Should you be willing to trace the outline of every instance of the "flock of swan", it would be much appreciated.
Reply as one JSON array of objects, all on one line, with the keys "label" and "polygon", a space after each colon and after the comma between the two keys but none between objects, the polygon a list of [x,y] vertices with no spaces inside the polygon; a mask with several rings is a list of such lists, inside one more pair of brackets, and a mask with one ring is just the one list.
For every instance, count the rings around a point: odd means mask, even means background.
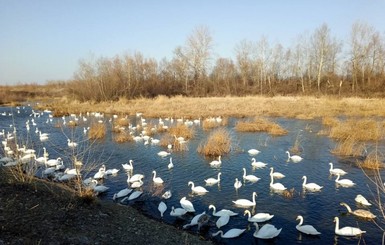
[{"label": "flock of swan", "polygon": [[[143,194],[142,186],[145,181],[152,181],[154,185],[165,185],[167,181],[157,174],[156,169],[152,170],[152,178],[148,180],[143,174],[133,174],[135,167],[133,159],[121,165],[123,170],[114,168],[108,170],[104,164],[90,177],[84,180],[84,185],[91,188],[98,194],[109,191],[109,187],[103,185],[103,179],[110,175],[117,175],[123,172],[127,175],[127,187],[113,194],[113,200],[122,203],[126,203],[136,199]],[[0,159],[0,166],[10,166],[34,160],[44,166],[43,175],[48,176],[54,175],[57,181],[67,181],[80,174],[77,167],[72,169],[66,168],[61,158],[51,159],[45,149],[42,157],[38,158],[35,151],[24,146],[17,146],[18,155],[20,159],[13,158],[14,153],[7,143],[12,140],[17,131],[13,126],[13,131],[6,133],[3,128],[0,134],[3,139],[2,143],[5,156]],[[199,231],[204,226],[215,220],[215,225],[218,230],[211,235],[224,238],[235,238],[248,231],[245,227],[231,228],[224,232],[221,228],[227,225],[233,216],[240,216],[239,212],[226,209],[216,210],[215,204],[210,204],[207,209],[193,216],[189,223],[183,225],[184,230],[196,226]],[[258,186],[249,199],[241,198],[231,201],[236,208],[245,209],[243,213],[246,220],[256,226],[252,236],[259,239],[270,239],[278,237],[284,227],[277,228],[271,223],[275,215],[263,212],[253,213],[247,209],[256,207],[257,189],[262,188]],[[171,189],[162,193],[162,199],[158,205],[159,215],[162,219],[166,211],[170,209],[169,216],[185,220],[197,212],[192,202],[185,196],[179,200],[180,207],[167,207],[167,199],[172,197]],[[276,180],[287,178],[284,174],[274,171],[274,167],[266,163],[256,160],[256,156],[262,151],[251,149],[247,153],[252,156],[250,166],[254,169],[270,168],[269,176],[270,180],[269,187],[273,192],[281,193],[289,189]],[[375,219],[376,215],[367,210],[372,204],[362,195],[358,194],[354,200],[367,208],[352,210],[347,203],[341,201],[341,206],[345,206],[349,214],[368,219]],[[335,183],[346,188],[352,187],[357,184],[350,179],[342,178],[347,172],[338,168],[334,168],[332,163],[330,163],[329,175],[335,176]],[[346,226],[339,228],[339,217],[335,216],[333,220],[335,224],[335,234],[341,236],[357,236],[366,232],[357,227]],[[235,178],[234,189],[238,190],[246,183],[256,183],[262,179],[253,174],[247,174],[247,169],[242,167],[243,174],[240,179]],[[316,228],[308,224],[304,225],[304,216],[298,215],[296,220],[299,221],[295,228],[300,232],[309,235],[321,236],[321,233]],[[302,181],[303,189],[312,192],[321,192],[323,186],[312,182],[308,183],[307,176],[303,174]],[[186,184],[191,188],[191,192],[200,195],[210,195],[210,189],[197,185],[189,179]],[[216,177],[211,177],[203,180],[207,187],[221,183],[222,172],[218,172]],[[173,164],[171,151],[158,151],[157,155],[163,158],[169,157],[168,169],[178,168]],[[287,162],[300,163],[304,158],[297,155],[292,155],[286,150]],[[220,155],[218,159],[207,163],[214,168],[219,168],[223,163]],[[37,130],[39,137],[42,142],[49,140],[50,135]],[[72,148],[78,147],[78,143],[67,138],[67,147]],[[35,120],[28,120],[28,131],[31,124],[37,128]],[[32,115],[36,116],[37,112],[33,111]],[[79,167],[83,164],[78,162]],[[210,216],[210,210],[213,210]]]}]

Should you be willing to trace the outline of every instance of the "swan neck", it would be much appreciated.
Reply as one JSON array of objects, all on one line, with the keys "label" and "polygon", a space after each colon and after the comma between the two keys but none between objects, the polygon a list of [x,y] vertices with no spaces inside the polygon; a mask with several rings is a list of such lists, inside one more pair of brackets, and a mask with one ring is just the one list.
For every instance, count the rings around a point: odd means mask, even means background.
[{"label": "swan neck", "polygon": [[273,185],[273,175],[270,175],[271,180],[270,185]]},{"label": "swan neck", "polygon": [[339,230],[339,220],[337,216],[335,219],[336,224],[335,227],[335,232],[336,234]]},{"label": "swan neck", "polygon": [[302,225],[303,223],[303,218],[302,217],[298,218],[300,219],[299,224],[296,226],[298,227]]},{"label": "swan neck", "polygon": [[306,184],[307,178],[305,175],[303,178],[304,179],[303,182],[303,186],[307,185]]}]

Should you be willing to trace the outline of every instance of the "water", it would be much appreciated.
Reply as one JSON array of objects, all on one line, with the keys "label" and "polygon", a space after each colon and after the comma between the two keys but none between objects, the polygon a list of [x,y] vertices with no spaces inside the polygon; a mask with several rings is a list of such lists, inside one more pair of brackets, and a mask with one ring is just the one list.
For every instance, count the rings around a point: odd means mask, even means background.
[{"label": "water", "polygon": [[[4,129],[5,133],[12,132],[16,127],[19,143],[35,149],[38,156],[42,156],[44,146],[52,158],[62,157],[68,165],[70,155],[76,154],[89,166],[95,166],[82,173],[84,177],[93,176],[102,162],[108,169],[113,168],[121,169],[116,176],[108,176],[103,184],[111,188],[99,198],[111,201],[114,193],[127,187],[127,176],[120,165],[132,159],[134,163],[134,173],[144,174],[143,195],[128,204],[142,211],[145,215],[180,228],[191,220],[193,214],[186,215],[181,219],[170,216],[171,206],[180,207],[179,200],[185,196],[193,203],[197,214],[204,211],[211,214],[207,207],[213,203],[218,210],[225,208],[239,213],[240,215],[232,217],[227,225],[221,228],[224,232],[232,228],[247,229],[239,238],[225,239],[218,236],[212,239],[221,244],[267,243],[282,244],[358,244],[361,238],[347,238],[334,235],[334,225],[333,220],[336,215],[340,218],[340,227],[345,226],[359,227],[368,233],[362,237],[366,244],[380,244],[383,235],[373,222],[360,219],[346,213],[346,209],[338,204],[342,201],[346,202],[354,209],[360,208],[354,201],[356,194],[362,194],[374,204],[375,187],[354,164],[354,162],[341,159],[329,153],[336,143],[327,137],[316,134],[323,128],[319,120],[299,120],[279,118],[272,119],[289,131],[288,135],[276,137],[263,133],[240,133],[233,130],[237,119],[231,118],[227,127],[231,133],[232,139],[240,149],[223,156],[221,168],[211,168],[208,163],[214,159],[205,157],[197,153],[196,149],[201,142],[206,139],[209,132],[203,131],[200,126],[194,125],[195,137],[188,142],[188,151],[174,152],[171,155],[174,165],[174,169],[168,170],[169,157],[161,158],[156,153],[165,149],[160,146],[146,145],[140,142],[115,143],[110,132],[112,119],[107,116],[103,118],[87,117],[87,123],[80,118],[78,127],[57,126],[63,123],[63,118],[50,118],[47,112],[37,117],[31,117],[32,109],[28,107],[13,108],[0,106],[0,130]],[[242,198],[251,200],[253,191],[257,192],[256,205],[254,212],[267,212],[275,216],[268,222],[283,230],[276,239],[264,241],[253,237],[255,228],[243,214],[245,209],[234,206],[232,201]],[[275,171],[283,173],[286,177],[277,181],[283,184],[289,189],[295,188],[294,198],[287,198],[270,190],[269,167],[274,167]],[[89,142],[83,132],[83,128],[100,119],[107,124],[108,132],[107,137],[100,141]],[[349,173],[343,177],[354,181],[356,186],[348,188],[336,186],[334,177],[329,176],[329,162],[333,162],[335,168],[341,168]],[[323,234],[319,236],[310,236],[299,233],[295,228],[297,215],[304,216],[304,224],[310,224]],[[299,138],[303,150],[301,156],[305,159],[298,163],[288,163],[286,152],[293,144]],[[262,179],[255,183],[245,182],[237,192],[233,186],[235,178],[242,180],[242,168],[246,168],[248,174],[253,174]],[[307,175],[308,182],[314,182],[324,187],[322,191],[313,193],[302,191],[302,175]],[[162,220],[157,209],[162,194],[170,188],[173,197],[164,201],[168,207]],[[187,183],[192,180],[195,185],[203,186],[210,191],[204,195],[193,194]],[[218,230],[215,225],[216,217],[212,216],[211,226],[200,233],[207,238]],[[217,177],[218,172],[222,173],[220,185],[205,186],[204,179]],[[251,164],[252,157],[269,164],[266,169],[252,169]],[[161,186],[155,186],[152,181],[152,170],[166,182]],[[38,134],[34,132],[37,126],[43,133],[50,133],[48,141],[40,142]],[[67,147],[67,137],[79,143],[75,152]],[[254,147],[262,152],[251,157],[246,151]],[[382,215],[373,204],[370,209],[377,217]],[[30,120],[30,128],[28,132],[26,128],[26,120]],[[156,123],[159,119],[147,119],[148,122]],[[197,233],[196,226],[189,229],[193,233]],[[131,121],[135,126],[137,118],[131,117]],[[163,136],[158,134],[153,137],[159,139]],[[66,117],[67,124],[72,117]],[[34,119],[36,126],[31,123],[32,118]]]}]

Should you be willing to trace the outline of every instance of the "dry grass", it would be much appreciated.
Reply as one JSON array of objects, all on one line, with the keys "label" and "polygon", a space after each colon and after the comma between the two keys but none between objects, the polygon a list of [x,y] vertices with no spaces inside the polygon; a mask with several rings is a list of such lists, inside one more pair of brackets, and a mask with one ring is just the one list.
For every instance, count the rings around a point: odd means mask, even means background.
[{"label": "dry grass", "polygon": [[130,121],[129,120],[129,119],[125,117],[123,118],[118,118],[118,119],[114,121],[113,125],[116,126],[121,127],[125,127],[129,126]]},{"label": "dry grass", "polygon": [[89,139],[101,139],[105,137],[106,135],[106,126],[102,123],[93,123],[90,127],[89,132],[88,130],[88,135]]},{"label": "dry grass", "polygon": [[331,150],[332,153],[341,156],[354,156],[352,157],[362,156],[365,149],[364,148],[363,144],[356,141],[352,138],[346,138],[348,139],[338,141],[334,149]]},{"label": "dry grass", "polygon": [[339,120],[338,119],[334,117],[327,116],[322,118],[322,123],[323,125],[333,127],[338,125],[339,124]]},{"label": "dry grass", "polygon": [[194,137],[195,132],[194,132],[193,128],[187,126],[183,124],[179,124],[175,126],[169,128],[169,133],[170,135],[174,135],[177,137],[182,137],[186,140],[188,140]]},{"label": "dry grass", "polygon": [[216,117],[210,117],[203,120],[202,125],[203,130],[211,130],[211,129],[223,126],[226,126],[228,123],[228,118]]},{"label": "dry grass", "polygon": [[290,149],[289,151],[293,154],[298,154],[302,152],[301,140],[301,136],[300,133],[298,133],[295,140],[294,144]]},{"label": "dry grass", "polygon": [[286,135],[287,131],[277,124],[272,122],[267,119],[263,118],[256,118],[252,121],[248,121],[244,122],[245,121],[240,121],[236,124],[235,128],[237,131],[244,132],[267,132],[272,135],[277,136],[282,135]]},{"label": "dry grass", "polygon": [[133,141],[133,139],[131,135],[127,132],[121,132],[117,134],[114,137],[114,141],[118,143],[121,143]]},{"label": "dry grass", "polygon": [[218,128],[213,131],[208,137],[206,142],[199,145],[197,151],[201,154],[202,154],[206,156],[219,156],[230,152],[231,148],[231,143],[232,145],[230,134],[225,128]]},{"label": "dry grass", "polygon": [[336,125],[332,127],[330,133],[329,137],[339,140],[345,140],[349,138],[355,141],[377,141],[382,139],[384,135],[384,130],[381,124],[377,121],[373,119],[358,119],[354,120],[352,119],[343,121],[339,121]]},{"label": "dry grass", "polygon": [[357,165],[363,169],[378,170],[384,168],[383,158],[379,156],[378,152],[379,151],[375,150],[368,154],[368,156],[362,161],[357,161]]}]

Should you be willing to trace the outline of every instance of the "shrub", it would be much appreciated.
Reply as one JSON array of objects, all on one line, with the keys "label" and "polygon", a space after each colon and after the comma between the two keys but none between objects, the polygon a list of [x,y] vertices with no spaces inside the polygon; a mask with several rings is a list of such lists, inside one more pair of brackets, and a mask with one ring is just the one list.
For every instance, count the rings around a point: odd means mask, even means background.
[{"label": "shrub", "polygon": [[281,126],[266,119],[260,118],[256,118],[252,121],[240,121],[236,124],[235,129],[240,132],[268,132],[268,133],[276,136],[279,135],[283,135],[287,134],[287,130],[283,129]]},{"label": "shrub", "polygon": [[89,130],[88,133],[88,137],[91,139],[101,139],[105,137],[106,133],[106,126],[104,124],[100,123],[95,123],[91,125]]}]

